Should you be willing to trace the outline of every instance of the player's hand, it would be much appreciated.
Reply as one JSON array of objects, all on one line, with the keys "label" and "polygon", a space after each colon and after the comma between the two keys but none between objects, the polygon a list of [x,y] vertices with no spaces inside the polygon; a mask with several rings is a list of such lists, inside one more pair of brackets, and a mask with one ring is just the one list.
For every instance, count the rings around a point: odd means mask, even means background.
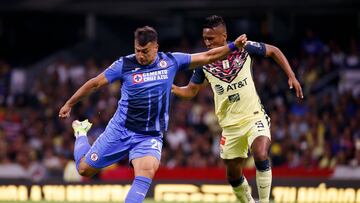
[{"label": "player's hand", "polygon": [[65,104],[60,110],[59,113],[59,117],[62,118],[68,118],[70,116],[71,108],[69,105]]},{"label": "player's hand", "polygon": [[300,84],[296,78],[294,77],[292,77],[288,79],[289,88],[291,89],[295,88],[296,94],[297,97],[303,99],[304,96],[303,95],[302,89]]},{"label": "player's hand", "polygon": [[247,41],[247,37],[246,34],[243,34],[239,36],[234,42],[235,46],[240,49],[244,47]]},{"label": "player's hand", "polygon": [[177,90],[175,89],[179,87],[173,84],[172,85],[171,93],[173,93]]}]

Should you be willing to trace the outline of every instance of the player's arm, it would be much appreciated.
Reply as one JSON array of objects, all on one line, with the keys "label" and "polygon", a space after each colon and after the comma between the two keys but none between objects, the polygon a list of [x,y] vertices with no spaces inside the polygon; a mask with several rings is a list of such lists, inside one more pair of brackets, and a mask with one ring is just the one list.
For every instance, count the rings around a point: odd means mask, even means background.
[{"label": "player's arm", "polygon": [[195,69],[192,76],[190,81],[188,85],[183,87],[179,87],[175,85],[172,86],[172,93],[184,99],[190,99],[196,96],[198,92],[205,80],[205,74],[202,67],[198,67],[200,68]]},{"label": "player's arm", "polygon": [[192,82],[189,82],[189,84],[185,86],[180,87],[175,85],[172,85],[172,93],[173,93],[177,96],[184,99],[191,99],[196,96],[198,92],[201,87],[201,85],[200,84],[196,84]]},{"label": "player's arm", "polygon": [[303,98],[303,94],[302,89],[300,84],[296,78],[295,74],[292,69],[287,59],[279,48],[275,47],[275,46],[263,43],[255,42],[251,41],[247,41],[247,42],[244,48],[249,54],[255,54],[267,57],[270,57],[277,62],[284,71],[288,77],[288,82],[290,89],[295,88],[296,92],[296,96],[300,98]]},{"label": "player's arm", "polygon": [[303,94],[301,86],[296,77],[287,59],[281,50],[275,46],[267,44],[265,44],[265,51],[266,49],[265,55],[266,57],[270,57],[277,62],[286,74],[288,77],[288,81],[289,87],[290,89],[295,88],[296,94],[297,97],[302,98],[303,98]]},{"label": "player's arm", "polygon": [[102,73],[97,76],[89,80],[78,89],[74,94],[64,105],[60,110],[59,115],[60,118],[65,118],[70,116],[71,108],[83,98],[100,88],[105,85],[109,84],[109,83],[104,73]]},{"label": "player's arm", "polygon": [[211,49],[205,52],[191,54],[190,69],[208,64],[216,61],[222,59],[233,51],[237,49],[242,49],[245,44],[247,40],[246,34],[242,34],[244,35],[239,36],[234,42],[224,46]]}]

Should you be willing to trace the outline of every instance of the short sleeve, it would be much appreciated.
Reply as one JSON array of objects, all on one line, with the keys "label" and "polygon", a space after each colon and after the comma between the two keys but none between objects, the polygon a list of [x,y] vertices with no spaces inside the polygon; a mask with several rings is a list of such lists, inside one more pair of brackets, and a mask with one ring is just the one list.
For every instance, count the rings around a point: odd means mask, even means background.
[{"label": "short sleeve", "polygon": [[174,57],[178,65],[179,70],[185,70],[189,69],[190,64],[191,60],[191,55],[186,53],[174,52],[176,53],[172,53],[172,54]]},{"label": "short sleeve", "polygon": [[202,84],[204,82],[205,78],[205,74],[202,68],[196,68],[193,73],[192,77],[191,78],[191,82],[195,83],[196,84]]},{"label": "short sleeve", "polygon": [[120,59],[112,63],[104,72],[106,79],[110,82],[108,83],[112,83],[116,80],[120,80],[122,75],[123,61],[123,60],[121,57]]},{"label": "short sleeve", "polygon": [[248,41],[248,42],[245,47],[244,47],[247,52],[251,55],[253,54],[263,56],[265,56],[266,52],[266,48],[264,43],[256,42],[252,41]]}]

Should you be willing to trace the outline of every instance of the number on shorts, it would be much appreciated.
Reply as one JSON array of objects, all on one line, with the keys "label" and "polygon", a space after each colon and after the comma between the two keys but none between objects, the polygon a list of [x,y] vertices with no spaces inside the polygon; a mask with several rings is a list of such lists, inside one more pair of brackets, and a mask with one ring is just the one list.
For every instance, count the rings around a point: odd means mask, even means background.
[{"label": "number on shorts", "polygon": [[156,139],[152,139],[151,141],[152,145],[151,148],[156,149],[159,151],[161,151],[161,145]]},{"label": "number on shorts", "polygon": [[262,121],[259,121],[255,122],[255,124],[259,130],[259,128],[264,128],[264,123],[263,125]]}]

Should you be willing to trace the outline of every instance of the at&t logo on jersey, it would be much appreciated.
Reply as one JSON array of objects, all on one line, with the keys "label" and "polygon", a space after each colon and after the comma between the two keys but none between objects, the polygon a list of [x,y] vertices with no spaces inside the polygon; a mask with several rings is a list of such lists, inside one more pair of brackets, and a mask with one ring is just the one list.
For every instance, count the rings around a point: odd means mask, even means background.
[{"label": "at&t logo on jersey", "polygon": [[218,95],[222,95],[224,93],[224,89],[221,85],[217,84],[216,84],[214,88],[215,88],[215,90]]},{"label": "at&t logo on jersey", "polygon": [[142,73],[140,74],[133,74],[132,76],[133,82],[134,84],[141,83],[144,81],[143,78],[143,74]]},{"label": "at&t logo on jersey", "polygon": [[[247,86],[247,78],[244,79],[239,81],[238,82],[227,85],[226,89],[226,93],[227,92],[239,89],[244,87]],[[220,84],[216,84],[214,87],[215,92],[219,95],[222,95],[225,91],[224,87],[221,85]]]}]

